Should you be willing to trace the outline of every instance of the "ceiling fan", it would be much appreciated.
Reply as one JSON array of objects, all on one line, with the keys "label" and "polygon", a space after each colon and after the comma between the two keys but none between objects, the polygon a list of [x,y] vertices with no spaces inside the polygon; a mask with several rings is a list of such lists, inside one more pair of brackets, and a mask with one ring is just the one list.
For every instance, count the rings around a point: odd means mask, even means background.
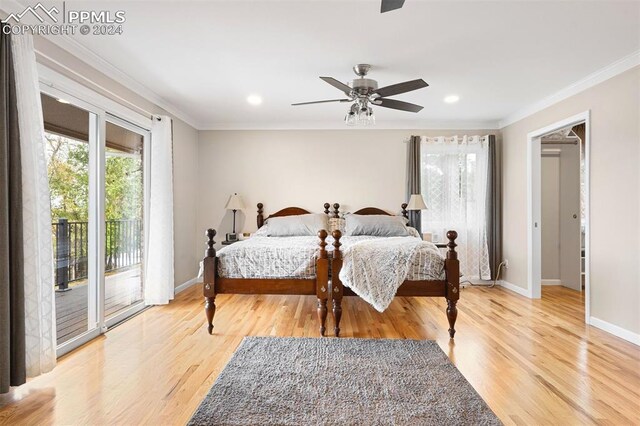
[{"label": "ceiling fan", "polygon": [[403,4],[404,4],[405,0],[382,0],[381,3],[381,13],[383,13],[402,8]]},{"label": "ceiling fan", "polygon": [[388,98],[388,97],[428,87],[427,83],[421,79],[412,80],[379,88],[376,80],[365,78],[371,67],[369,64],[358,64],[352,69],[359,78],[354,79],[349,86],[331,77],[319,77],[324,81],[341,91],[347,96],[347,98],[295,103],[291,106],[295,106],[334,102],[348,102],[353,103],[344,119],[347,125],[361,124],[366,125],[375,124],[375,119],[370,104],[387,108],[416,113],[423,109],[423,106]]}]

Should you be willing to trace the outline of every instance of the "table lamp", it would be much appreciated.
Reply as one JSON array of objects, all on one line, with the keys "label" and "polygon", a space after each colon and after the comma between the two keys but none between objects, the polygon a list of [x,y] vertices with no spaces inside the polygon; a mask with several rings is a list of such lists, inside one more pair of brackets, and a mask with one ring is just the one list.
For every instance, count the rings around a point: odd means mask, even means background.
[{"label": "table lamp", "polygon": [[[411,210],[415,211],[426,210],[427,208],[422,195],[420,194],[411,194],[410,199],[407,205],[406,210]],[[416,226],[412,222],[411,226]]]},{"label": "table lamp", "polygon": [[233,229],[232,233],[227,233],[226,236],[227,241],[237,241],[236,226],[236,211],[239,210],[244,209],[245,207],[241,196],[235,193],[231,195],[226,205],[226,210],[233,210]]}]

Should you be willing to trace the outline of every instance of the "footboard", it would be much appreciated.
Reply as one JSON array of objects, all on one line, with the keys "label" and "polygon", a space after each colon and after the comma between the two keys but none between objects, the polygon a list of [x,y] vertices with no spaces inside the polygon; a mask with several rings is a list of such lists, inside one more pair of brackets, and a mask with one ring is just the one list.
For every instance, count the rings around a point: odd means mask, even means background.
[{"label": "footboard", "polygon": [[203,293],[205,300],[205,310],[208,326],[208,333],[212,334],[214,317],[216,310],[215,298],[217,294],[272,294],[315,295],[317,299],[317,313],[320,324],[320,334],[324,336],[327,313],[327,303],[329,296],[328,273],[329,263],[326,247],[326,239],[328,235],[326,230],[318,231],[319,243],[319,249],[316,256],[316,273],[315,278],[308,279],[304,278],[225,278],[218,275],[218,259],[214,248],[216,231],[209,228],[206,233],[207,239],[207,248],[203,262]]},{"label": "footboard", "polygon": [[[445,280],[423,280],[417,281],[407,280],[398,288],[396,296],[446,297],[447,307],[446,311],[449,324],[448,332],[452,339],[455,334],[455,324],[457,317],[457,309],[456,305],[459,298],[460,282],[459,263],[455,249],[457,235],[457,231],[449,230],[446,235],[449,241],[447,245],[448,249],[444,266]],[[333,309],[335,336],[339,336],[342,311],[342,297],[356,295],[349,288],[345,288],[339,276],[343,261],[340,239],[342,235],[339,231],[334,231],[332,235],[334,239],[334,249],[332,258],[331,277],[331,294]]]}]

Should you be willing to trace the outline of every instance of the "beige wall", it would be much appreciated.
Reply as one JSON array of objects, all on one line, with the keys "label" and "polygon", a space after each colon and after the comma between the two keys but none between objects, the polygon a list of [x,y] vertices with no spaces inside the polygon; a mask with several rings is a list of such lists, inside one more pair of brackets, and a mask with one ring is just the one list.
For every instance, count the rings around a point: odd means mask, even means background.
[{"label": "beige wall", "polygon": [[353,211],[366,206],[374,206],[398,213],[405,199],[407,139],[413,134],[430,135],[496,134],[496,130],[459,130],[455,131],[433,130],[287,130],[283,131],[200,131],[199,166],[200,184],[198,209],[198,227],[202,234],[207,227],[217,228],[219,236],[218,241],[224,239],[223,234],[231,231],[231,213],[223,210],[228,198],[235,191],[243,196],[247,207],[240,217],[238,231],[255,231],[256,204],[261,201],[265,206],[265,213],[269,214],[287,206],[296,205],[314,212],[322,212],[324,202],[341,203],[341,211]]},{"label": "beige wall", "polygon": [[509,269],[505,271],[504,280],[526,289],[527,283],[527,133],[587,110],[591,110],[591,282],[591,316],[636,333],[640,332],[640,264],[638,260],[640,250],[640,66],[630,70],[502,129],[503,147],[503,204],[504,258],[509,259]]},{"label": "beige wall", "polygon": [[[175,269],[174,278],[176,286],[196,277],[198,264],[201,255],[200,244],[196,240],[196,200],[198,149],[198,132],[194,128],[173,116],[174,136],[174,231]],[[34,37],[34,45],[37,51],[44,53],[36,56],[39,62],[72,79],[132,109],[132,104],[144,110],[157,114],[169,114],[161,108],[134,92],[128,89],[52,43],[40,37]],[[102,87],[91,84],[88,80]],[[143,113],[138,108],[137,112]]]}]

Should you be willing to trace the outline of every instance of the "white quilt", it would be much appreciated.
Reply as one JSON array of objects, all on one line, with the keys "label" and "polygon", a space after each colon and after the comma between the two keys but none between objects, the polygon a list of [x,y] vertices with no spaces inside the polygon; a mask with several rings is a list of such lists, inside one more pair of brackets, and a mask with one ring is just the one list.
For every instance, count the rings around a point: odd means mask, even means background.
[{"label": "white quilt", "polygon": [[[318,238],[313,236],[301,237],[276,237],[254,236],[247,240],[223,247],[217,251],[219,276],[229,278],[284,278],[313,279],[316,275],[315,257],[318,249]],[[436,280],[443,279],[444,275],[443,269],[444,261],[439,251],[433,244],[424,242],[418,246],[415,254],[410,261],[407,277],[410,280]],[[358,236],[352,237],[346,236],[341,239],[342,245],[341,250],[347,252],[352,246],[365,241],[381,241],[382,246],[391,239],[367,236]],[[327,240],[327,249],[330,258],[333,250],[333,240],[330,236]],[[401,238],[410,241],[421,241],[416,238],[405,237]],[[203,273],[201,269],[199,276]]]},{"label": "white quilt", "polygon": [[343,265],[339,275],[340,279],[344,285],[352,289],[355,293],[373,306],[378,312],[383,312],[389,305],[393,299],[398,289],[406,279],[421,280],[439,280],[444,278],[444,261],[438,250],[433,244],[424,242],[417,238],[408,237],[372,238],[344,245]]}]

